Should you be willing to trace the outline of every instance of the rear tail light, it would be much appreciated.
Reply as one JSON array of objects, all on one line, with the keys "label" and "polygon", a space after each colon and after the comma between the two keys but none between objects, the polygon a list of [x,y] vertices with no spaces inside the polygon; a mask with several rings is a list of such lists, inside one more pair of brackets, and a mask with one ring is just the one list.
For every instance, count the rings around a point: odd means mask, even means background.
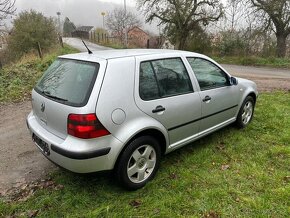
[{"label": "rear tail light", "polygon": [[110,133],[103,125],[102,125],[98,119],[95,114],[69,114],[68,118],[67,127],[68,134],[79,138],[87,139],[100,137],[111,134]]}]

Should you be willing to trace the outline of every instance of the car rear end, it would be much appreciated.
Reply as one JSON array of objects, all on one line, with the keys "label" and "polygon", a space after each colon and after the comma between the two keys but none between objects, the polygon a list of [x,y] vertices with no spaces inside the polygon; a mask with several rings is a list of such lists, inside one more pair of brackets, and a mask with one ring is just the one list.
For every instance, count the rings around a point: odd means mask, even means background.
[{"label": "car rear end", "polygon": [[84,173],[105,170],[109,170],[113,168],[116,156],[114,148],[121,144],[102,124],[99,120],[96,114],[96,106],[98,97],[107,65],[107,60],[93,57],[92,55],[84,54],[77,54],[59,57],[48,69],[32,91],[32,110],[27,119],[27,125],[31,133],[32,139],[44,155],[53,162],[73,172]]}]

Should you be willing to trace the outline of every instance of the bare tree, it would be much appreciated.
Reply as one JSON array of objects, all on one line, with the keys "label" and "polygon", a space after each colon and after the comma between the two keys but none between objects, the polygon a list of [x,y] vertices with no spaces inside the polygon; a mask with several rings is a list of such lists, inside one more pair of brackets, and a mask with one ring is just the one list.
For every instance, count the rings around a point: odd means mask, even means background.
[{"label": "bare tree", "polygon": [[257,13],[262,11],[266,17],[270,26],[272,26],[276,36],[277,44],[276,51],[276,55],[279,57],[285,57],[286,53],[286,40],[287,38],[290,34],[290,0],[251,0],[253,6],[257,9]]},{"label": "bare tree", "polygon": [[244,1],[236,0],[227,0],[227,2],[225,10],[225,18],[228,23],[229,21],[229,26],[228,26],[231,32],[236,31],[238,31],[243,25],[243,21],[248,12],[248,8]]},{"label": "bare tree", "polygon": [[155,19],[159,19],[159,25],[165,25],[165,32],[168,37],[169,35],[178,46],[178,49],[184,49],[186,44],[187,39],[194,30],[199,29],[202,25],[205,26],[212,22],[217,21],[223,14],[222,10],[222,6],[219,0],[138,0],[139,8],[143,10],[147,16],[146,22],[150,22]]},{"label": "bare tree", "polygon": [[120,41],[124,41],[124,39],[125,31],[129,32],[131,30],[135,27],[141,27],[141,22],[137,17],[136,15],[130,12],[125,12],[125,10],[118,8],[117,8],[112,11],[113,12],[108,13],[108,15],[106,21],[106,25],[111,32],[116,36],[122,40]]},{"label": "bare tree", "polygon": [[13,15],[16,10],[17,9],[13,6],[15,6],[15,1],[17,0],[0,0],[0,26],[1,26],[5,25],[2,22],[3,20],[7,18],[8,15]]}]

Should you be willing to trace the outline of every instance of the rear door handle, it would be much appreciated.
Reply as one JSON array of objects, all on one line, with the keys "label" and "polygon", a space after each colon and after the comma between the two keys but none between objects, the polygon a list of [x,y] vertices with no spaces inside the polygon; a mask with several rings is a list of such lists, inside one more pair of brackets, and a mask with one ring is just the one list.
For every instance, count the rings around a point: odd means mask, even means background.
[{"label": "rear door handle", "polygon": [[211,100],[211,97],[209,96],[205,96],[205,99],[204,97],[203,102],[206,102]]},{"label": "rear door handle", "polygon": [[157,106],[154,110],[153,108],[152,113],[156,113],[160,112],[165,111],[165,108],[162,106],[161,105]]}]

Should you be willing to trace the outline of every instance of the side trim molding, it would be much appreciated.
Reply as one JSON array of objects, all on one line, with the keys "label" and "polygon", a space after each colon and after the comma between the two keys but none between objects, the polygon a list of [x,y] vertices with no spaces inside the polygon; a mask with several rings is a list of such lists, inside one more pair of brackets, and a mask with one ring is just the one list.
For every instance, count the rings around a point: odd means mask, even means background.
[{"label": "side trim molding", "polygon": [[227,108],[212,114],[202,117],[199,118],[185,123],[181,124],[180,125],[169,128],[168,131],[169,131],[185,126],[190,124],[207,118],[215,115],[226,111],[234,108],[238,106],[239,105],[234,105],[234,106]]},{"label": "side trim molding", "polygon": [[208,129],[194,135],[190,136],[187,138],[181,140],[173,144],[172,144],[168,147],[170,152],[180,147],[184,146],[184,145],[194,141],[207,135],[219,129],[228,125],[236,120],[234,116],[233,118],[230,119],[225,121],[225,122],[219,124]]}]

